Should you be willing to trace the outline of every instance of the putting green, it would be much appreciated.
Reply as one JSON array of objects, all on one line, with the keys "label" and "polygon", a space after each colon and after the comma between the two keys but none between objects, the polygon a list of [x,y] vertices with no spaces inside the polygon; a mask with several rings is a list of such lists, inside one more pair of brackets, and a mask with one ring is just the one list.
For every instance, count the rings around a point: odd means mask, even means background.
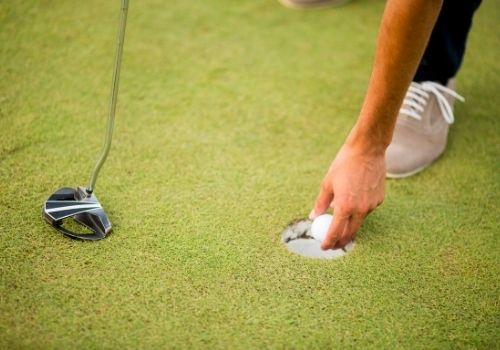
[{"label": "putting green", "polygon": [[354,121],[367,84],[383,1],[358,0],[340,8],[306,12],[286,9],[273,0],[131,1],[113,147],[98,181],[95,192],[110,215],[115,231],[105,240],[95,243],[73,241],[52,230],[41,218],[41,204],[57,187],[85,185],[103,140],[119,7],[119,1],[21,1],[0,2],[0,348],[100,348],[393,348],[499,348],[499,294],[500,124],[498,116],[500,3],[486,0],[476,17],[463,68],[458,77],[458,91],[466,97],[466,103],[457,105],[447,153],[430,169],[408,180],[388,181],[385,204],[365,221],[353,252],[340,260],[320,261],[292,255],[281,245],[279,233],[288,222],[309,212],[321,178]]}]

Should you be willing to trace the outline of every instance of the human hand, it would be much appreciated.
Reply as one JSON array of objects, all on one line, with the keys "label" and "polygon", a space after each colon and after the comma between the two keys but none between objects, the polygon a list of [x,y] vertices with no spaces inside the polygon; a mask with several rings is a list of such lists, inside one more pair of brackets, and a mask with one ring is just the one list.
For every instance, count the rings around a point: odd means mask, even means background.
[{"label": "human hand", "polygon": [[321,245],[322,249],[337,248],[343,247],[354,238],[364,219],[367,215],[383,202],[385,190],[385,162],[383,152],[367,152],[355,146],[351,146],[346,143],[342,147],[331,164],[327,173],[321,184],[321,188],[316,200],[314,208],[309,217],[312,220],[327,211],[329,207],[333,207],[334,217],[327,234]]}]

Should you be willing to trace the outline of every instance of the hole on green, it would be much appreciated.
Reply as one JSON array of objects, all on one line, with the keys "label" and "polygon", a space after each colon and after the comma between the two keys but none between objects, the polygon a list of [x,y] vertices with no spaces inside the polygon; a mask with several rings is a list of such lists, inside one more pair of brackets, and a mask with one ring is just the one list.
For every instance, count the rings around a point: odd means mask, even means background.
[{"label": "hole on green", "polygon": [[335,259],[343,256],[354,248],[354,242],[349,243],[345,248],[337,249],[321,250],[321,242],[313,238],[311,231],[312,220],[306,219],[300,219],[292,222],[285,227],[281,234],[281,240],[289,251],[298,255],[310,258]]}]

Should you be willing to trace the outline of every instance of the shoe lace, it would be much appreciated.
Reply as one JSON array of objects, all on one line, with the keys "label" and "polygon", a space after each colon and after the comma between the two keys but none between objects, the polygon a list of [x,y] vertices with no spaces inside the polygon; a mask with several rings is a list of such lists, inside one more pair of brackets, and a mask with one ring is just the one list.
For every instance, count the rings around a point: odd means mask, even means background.
[{"label": "shoe lace", "polygon": [[436,98],[443,117],[447,123],[452,124],[454,120],[453,110],[449,102],[444,94],[450,95],[464,103],[464,98],[453,90],[438,83],[429,81],[420,83],[412,82],[405,96],[400,113],[416,119],[420,120],[431,95],[434,95]]}]

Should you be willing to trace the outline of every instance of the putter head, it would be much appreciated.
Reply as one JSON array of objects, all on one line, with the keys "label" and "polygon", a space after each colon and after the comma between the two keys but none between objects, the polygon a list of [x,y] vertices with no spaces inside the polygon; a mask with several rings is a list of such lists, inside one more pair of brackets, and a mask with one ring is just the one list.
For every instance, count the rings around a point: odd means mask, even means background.
[{"label": "putter head", "polygon": [[[111,231],[112,227],[108,217],[97,198],[93,194],[88,195],[84,187],[72,188],[65,187],[58,190],[49,197],[43,206],[43,216],[48,223],[57,230],[67,236],[76,239],[96,241],[105,238],[107,234]],[[91,231],[90,233],[74,232],[63,226],[64,221],[70,218]]]}]

